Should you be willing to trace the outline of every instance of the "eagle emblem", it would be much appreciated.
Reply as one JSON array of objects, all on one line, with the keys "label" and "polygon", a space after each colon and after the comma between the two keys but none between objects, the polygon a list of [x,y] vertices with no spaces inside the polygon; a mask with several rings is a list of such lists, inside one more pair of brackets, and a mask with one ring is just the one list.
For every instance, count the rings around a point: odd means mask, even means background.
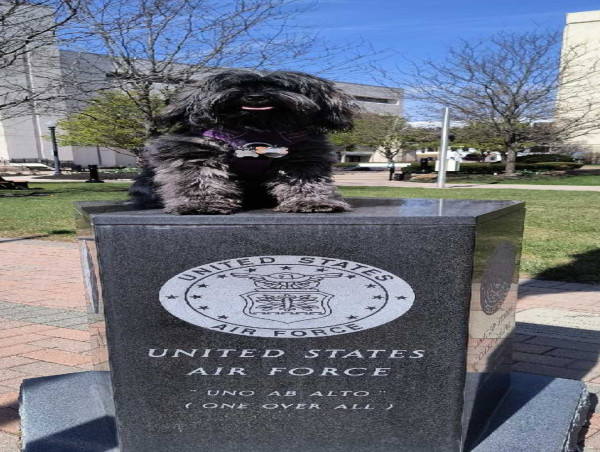
[{"label": "eagle emblem", "polygon": [[324,278],[340,278],[342,273],[327,273],[316,275],[307,275],[299,273],[285,272],[280,272],[267,275],[259,275],[232,273],[231,276],[239,278],[248,278],[253,280],[256,290],[240,295],[246,304],[243,311],[246,316],[288,324],[326,317],[332,313],[329,303],[333,295],[320,291],[317,287]]}]

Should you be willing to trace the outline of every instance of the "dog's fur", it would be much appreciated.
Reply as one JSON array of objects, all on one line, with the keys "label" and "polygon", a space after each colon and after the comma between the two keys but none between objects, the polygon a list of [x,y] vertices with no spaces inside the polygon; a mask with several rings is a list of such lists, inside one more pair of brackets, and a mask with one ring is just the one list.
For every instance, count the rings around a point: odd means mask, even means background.
[{"label": "dog's fur", "polygon": [[[162,205],[167,212],[175,214],[228,214],[244,208],[266,207],[270,201],[278,212],[335,212],[351,210],[349,206],[336,192],[331,177],[331,165],[336,161],[334,149],[326,140],[326,132],[348,130],[352,125],[352,115],[356,108],[350,98],[328,81],[303,73],[283,71],[269,72],[242,70],[228,70],[206,78],[194,86],[192,90],[166,108],[160,117],[164,126],[177,127],[177,131],[150,140],[143,154],[144,169],[129,193],[138,205]],[[289,154],[277,159],[269,159],[268,168],[258,175],[247,176],[235,169],[243,159],[234,156],[234,147],[223,140],[201,135],[206,131],[221,128],[242,133],[281,135],[300,131],[306,139],[290,145],[283,140],[271,144],[289,147]],[[241,108],[248,105],[258,107],[266,105],[274,107],[270,110],[250,110]]]}]

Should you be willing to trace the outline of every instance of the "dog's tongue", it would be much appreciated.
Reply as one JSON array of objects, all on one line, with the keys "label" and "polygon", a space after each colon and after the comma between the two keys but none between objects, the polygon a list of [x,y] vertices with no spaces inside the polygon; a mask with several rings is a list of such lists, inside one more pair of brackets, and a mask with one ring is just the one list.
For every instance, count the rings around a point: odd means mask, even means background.
[{"label": "dog's tongue", "polygon": [[270,110],[274,108],[275,107],[270,106],[258,107],[244,106],[240,107],[244,110],[254,110],[259,111]]}]

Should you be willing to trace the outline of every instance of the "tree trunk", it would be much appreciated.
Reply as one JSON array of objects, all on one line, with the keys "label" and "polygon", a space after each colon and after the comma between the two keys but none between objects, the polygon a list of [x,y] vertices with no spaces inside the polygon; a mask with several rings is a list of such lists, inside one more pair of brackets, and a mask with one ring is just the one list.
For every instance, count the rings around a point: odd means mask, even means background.
[{"label": "tree trunk", "polygon": [[506,149],[506,156],[505,175],[512,176],[516,175],[515,171],[516,167],[516,158],[517,150],[510,148],[510,147]]}]

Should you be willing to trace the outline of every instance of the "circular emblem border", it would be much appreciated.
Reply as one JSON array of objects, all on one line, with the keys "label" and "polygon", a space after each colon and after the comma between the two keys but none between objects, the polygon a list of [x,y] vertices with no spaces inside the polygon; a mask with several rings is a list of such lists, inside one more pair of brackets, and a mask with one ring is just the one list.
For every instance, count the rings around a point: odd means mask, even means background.
[{"label": "circular emblem border", "polygon": [[480,304],[483,312],[487,315],[492,315],[499,311],[507,297],[512,281],[515,268],[516,251],[512,243],[508,242],[502,242],[494,248],[491,256],[487,261],[485,270],[482,278],[480,292]]},{"label": "circular emblem border", "polygon": [[[317,338],[358,332],[384,325],[402,316],[412,307],[415,297],[410,285],[397,276],[379,268],[347,260],[312,256],[268,255],[235,258],[201,265],[175,275],[162,286],[159,293],[160,303],[169,313],[186,322],[208,330],[251,337],[290,338]],[[268,287],[279,287],[273,276],[280,278],[299,278],[310,292],[320,294],[322,315],[315,318],[307,315],[299,320],[288,322],[276,320],[272,317],[253,312],[256,295],[249,291],[253,286],[258,295],[283,293],[293,297],[300,289],[294,289],[269,291]],[[231,299],[231,292],[228,298],[224,291],[231,291],[231,285],[210,288],[222,278],[224,284],[228,283],[224,280],[231,277],[247,280],[236,295],[245,301],[246,305],[241,313],[239,306],[243,302],[237,299],[238,310],[234,311],[220,299]],[[352,312],[353,306],[362,303],[372,306],[361,306],[370,311],[363,316],[350,315],[344,320],[340,320],[340,316]],[[283,267],[288,273],[259,274],[258,267]],[[330,293],[332,288],[345,287],[344,282],[354,293]],[[324,292],[319,290],[320,283],[336,279],[336,285],[329,284]],[[245,262],[235,267],[219,268],[224,262]],[[364,294],[356,294],[361,278],[365,279]],[[219,316],[208,313],[213,307],[223,315]],[[325,319],[336,316],[338,320],[328,324]],[[352,266],[360,270],[341,268],[335,266]],[[289,318],[285,312],[280,312],[284,318]],[[271,258],[273,262],[260,262]],[[288,284],[282,283],[286,287],[295,287]],[[349,304],[338,300],[349,300]],[[308,269],[313,272],[305,275]]]}]

